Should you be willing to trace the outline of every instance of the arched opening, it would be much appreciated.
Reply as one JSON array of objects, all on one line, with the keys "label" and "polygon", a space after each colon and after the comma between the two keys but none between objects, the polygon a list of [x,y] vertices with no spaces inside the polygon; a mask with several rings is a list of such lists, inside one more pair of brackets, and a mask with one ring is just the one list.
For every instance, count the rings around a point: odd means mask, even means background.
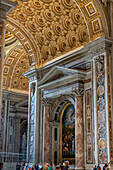
[{"label": "arched opening", "polygon": [[60,101],[57,105],[57,107],[51,112],[54,112],[54,118],[51,125],[52,125],[52,136],[51,140],[52,148],[52,164],[53,162],[56,166],[59,162],[67,161],[68,159],[71,165],[75,165],[75,114],[74,99],[68,96],[64,96],[62,97],[61,97]]}]

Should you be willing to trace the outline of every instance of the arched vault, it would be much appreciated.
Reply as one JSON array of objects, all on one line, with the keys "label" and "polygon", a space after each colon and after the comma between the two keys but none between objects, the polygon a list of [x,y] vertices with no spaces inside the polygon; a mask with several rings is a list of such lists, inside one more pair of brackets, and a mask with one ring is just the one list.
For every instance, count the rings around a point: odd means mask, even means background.
[{"label": "arched vault", "polygon": [[103,4],[97,0],[22,0],[12,0],[18,3],[17,7],[9,14],[7,20],[6,29],[16,36],[23,46],[25,50],[28,55],[29,61],[30,66],[36,65],[36,68],[46,65],[45,64],[49,61],[65,54],[78,48],[79,47],[83,46],[89,42],[94,40],[104,35],[109,35],[108,26],[107,22],[106,17],[103,11]]}]

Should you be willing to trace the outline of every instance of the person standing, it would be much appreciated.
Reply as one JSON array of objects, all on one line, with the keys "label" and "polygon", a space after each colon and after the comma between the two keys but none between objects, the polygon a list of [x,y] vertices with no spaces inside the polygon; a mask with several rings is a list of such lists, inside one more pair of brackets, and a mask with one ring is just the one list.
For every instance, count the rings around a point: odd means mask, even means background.
[{"label": "person standing", "polygon": [[107,163],[106,163],[103,168],[103,170],[106,170],[107,166]]},{"label": "person standing", "polygon": [[96,165],[94,165],[93,170],[97,170]]},{"label": "person standing", "polygon": [[52,170],[56,170],[55,164],[52,165]]},{"label": "person standing", "polygon": [[101,170],[101,168],[99,164],[97,166],[97,170]]},{"label": "person standing", "polygon": [[28,166],[28,163],[25,163],[24,170],[30,170]]},{"label": "person standing", "polygon": [[3,170],[3,163],[0,163],[0,170]]},{"label": "person standing", "polygon": [[39,170],[39,167],[37,163],[35,166],[35,170]]},{"label": "person standing", "polygon": [[20,163],[17,163],[16,168],[16,170],[20,170]]},{"label": "person standing", "polygon": [[52,166],[49,164],[48,170],[52,170]]},{"label": "person standing", "polygon": [[33,165],[31,169],[31,170],[35,170],[35,166]]}]

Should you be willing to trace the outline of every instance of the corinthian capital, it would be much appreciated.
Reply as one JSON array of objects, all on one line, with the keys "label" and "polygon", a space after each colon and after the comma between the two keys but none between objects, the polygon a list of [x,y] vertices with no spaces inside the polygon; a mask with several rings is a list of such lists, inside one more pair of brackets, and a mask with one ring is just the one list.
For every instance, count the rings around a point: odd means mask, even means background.
[{"label": "corinthian capital", "polygon": [[49,98],[42,98],[42,104],[45,105],[50,105],[51,103],[51,99]]},{"label": "corinthian capital", "polygon": [[84,94],[84,88],[83,87],[81,88],[74,88],[76,89],[72,90],[72,94],[73,93],[77,96],[83,96]]}]

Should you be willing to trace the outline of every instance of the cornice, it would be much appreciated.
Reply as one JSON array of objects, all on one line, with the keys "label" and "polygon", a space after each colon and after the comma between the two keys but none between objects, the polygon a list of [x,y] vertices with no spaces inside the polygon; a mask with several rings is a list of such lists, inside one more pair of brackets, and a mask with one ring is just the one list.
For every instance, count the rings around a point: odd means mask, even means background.
[{"label": "cornice", "polygon": [[17,3],[7,0],[0,0],[0,9],[1,9],[6,11],[6,15],[9,13],[16,7]]}]

